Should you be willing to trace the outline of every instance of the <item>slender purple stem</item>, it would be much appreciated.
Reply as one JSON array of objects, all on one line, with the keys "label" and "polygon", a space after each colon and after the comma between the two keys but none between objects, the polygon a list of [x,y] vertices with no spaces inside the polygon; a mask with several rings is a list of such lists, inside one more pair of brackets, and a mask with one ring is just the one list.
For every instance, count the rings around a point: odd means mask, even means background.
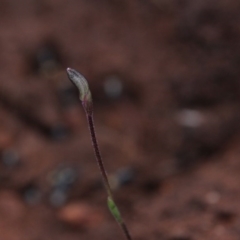
[{"label": "slender purple stem", "polygon": [[93,119],[93,115],[91,114],[86,113],[89,127],[91,138],[95,154],[98,165],[100,169],[100,171],[102,175],[104,184],[106,189],[109,196],[109,197],[113,198],[112,193],[108,179],[107,175],[103,162],[98,145],[98,144],[95,132],[94,124]]},{"label": "slender purple stem", "polygon": [[123,221],[121,224],[120,222],[120,225],[123,231],[125,236],[126,236],[127,240],[132,240],[131,236],[128,229]]},{"label": "slender purple stem", "polygon": [[[90,132],[92,142],[96,158],[98,165],[100,169],[101,175],[102,173],[103,182],[107,191],[108,196],[113,200],[113,196],[110,185],[108,179],[107,175],[103,162],[100,152],[97,140],[94,126],[93,115],[94,114],[90,113],[85,109],[86,114]],[[128,229],[123,220],[120,221],[122,222],[118,222],[122,229],[125,236],[127,240],[132,240],[131,236]]]}]

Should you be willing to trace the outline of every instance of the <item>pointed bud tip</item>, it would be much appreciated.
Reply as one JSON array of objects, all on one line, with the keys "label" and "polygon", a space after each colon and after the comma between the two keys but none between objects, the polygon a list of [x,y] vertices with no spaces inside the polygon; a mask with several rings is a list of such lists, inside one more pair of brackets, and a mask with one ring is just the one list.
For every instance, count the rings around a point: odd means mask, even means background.
[{"label": "pointed bud tip", "polygon": [[68,67],[66,70],[67,72],[67,74],[71,81],[73,81],[75,85],[76,83],[77,87],[80,83],[81,82],[87,81],[85,79],[80,73],[73,69]]},{"label": "pointed bud tip", "polygon": [[72,79],[74,76],[76,71],[73,69],[68,67],[66,70],[67,72],[68,77],[72,80]]},{"label": "pointed bud tip", "polygon": [[83,75],[82,75],[77,71],[73,69],[69,68],[66,69],[67,73],[67,74],[70,80],[75,84],[79,91],[79,96],[81,101],[86,105],[85,108],[87,108],[89,112],[91,107],[92,103],[91,92],[90,92],[87,80],[85,79]]}]

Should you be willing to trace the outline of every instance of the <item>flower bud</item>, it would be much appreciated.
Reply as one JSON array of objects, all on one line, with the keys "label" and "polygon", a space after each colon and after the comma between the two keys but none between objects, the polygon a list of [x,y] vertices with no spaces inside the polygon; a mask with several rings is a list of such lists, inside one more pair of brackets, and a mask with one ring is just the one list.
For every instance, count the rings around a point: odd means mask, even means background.
[{"label": "flower bud", "polygon": [[88,84],[87,80],[78,72],[76,70],[69,68],[67,68],[67,74],[69,78],[74,84],[78,88],[79,92],[79,97],[82,103],[85,110],[88,114],[91,114],[92,112],[92,98],[90,90]]}]

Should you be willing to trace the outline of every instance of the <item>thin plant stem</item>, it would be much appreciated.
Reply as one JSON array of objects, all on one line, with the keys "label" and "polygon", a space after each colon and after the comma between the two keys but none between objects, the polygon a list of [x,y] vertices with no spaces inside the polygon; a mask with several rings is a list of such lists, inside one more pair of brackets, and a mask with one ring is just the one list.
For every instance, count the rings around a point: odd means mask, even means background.
[{"label": "thin plant stem", "polygon": [[86,113],[87,117],[88,125],[89,125],[89,129],[93,146],[93,147],[95,154],[98,165],[100,169],[100,171],[102,175],[103,182],[106,189],[107,193],[109,197],[113,198],[112,193],[108,179],[108,177],[103,163],[99,148],[96,136],[93,119],[93,115],[92,114],[90,115]]},{"label": "thin plant stem", "polygon": [[120,226],[127,240],[132,240],[132,238],[126,225],[122,218],[119,210],[114,200],[111,188],[109,182],[107,174],[100,152],[95,131],[93,117],[93,106],[91,94],[87,81],[82,75],[75,70],[73,69],[68,68],[67,71],[68,76],[71,81],[75,84],[79,91],[79,97],[81,101],[86,114],[88,124],[92,142],[93,147],[96,158],[102,177],[103,182],[107,192],[108,197],[107,201],[109,209],[113,216]]},{"label": "thin plant stem", "polygon": [[[102,175],[103,181],[104,184],[109,198],[114,202],[113,197],[112,191],[110,186],[106,170],[105,169],[104,165],[100,152],[96,136],[93,119],[93,114],[88,114],[86,110],[86,113],[87,117],[90,133],[92,142],[96,158],[98,164]],[[116,219],[119,224],[120,225],[127,240],[132,240],[131,236],[127,227],[122,218],[120,219]]]},{"label": "thin plant stem", "polygon": [[127,240],[132,240],[131,236],[127,227],[125,223],[123,221],[120,225],[123,231],[125,236],[126,236]]}]

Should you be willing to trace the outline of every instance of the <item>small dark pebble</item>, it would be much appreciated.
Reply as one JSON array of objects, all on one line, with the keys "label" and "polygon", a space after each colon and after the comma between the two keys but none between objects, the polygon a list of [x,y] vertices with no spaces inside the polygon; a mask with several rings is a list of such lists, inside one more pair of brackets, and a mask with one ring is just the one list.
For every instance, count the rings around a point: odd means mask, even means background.
[{"label": "small dark pebble", "polygon": [[121,186],[122,185],[126,185],[130,183],[134,180],[135,175],[135,171],[131,168],[123,168],[119,170],[118,170],[116,174],[119,181],[119,185]]},{"label": "small dark pebble", "polygon": [[109,181],[112,189],[115,190],[125,185],[130,184],[133,180],[135,175],[135,171],[131,168],[129,167],[125,167],[127,168],[122,168],[120,169],[115,173],[109,176]]},{"label": "small dark pebble", "polygon": [[77,177],[76,171],[71,167],[63,167],[65,168],[60,168],[51,173],[50,180],[50,184],[52,189],[49,197],[49,201],[51,205],[55,207],[59,207],[63,206],[66,202],[68,198],[68,193],[70,189],[75,181]]},{"label": "small dark pebble", "polygon": [[56,44],[52,41],[47,41],[47,42],[37,49],[36,51],[30,59],[31,59],[32,70],[37,73],[44,74],[48,74],[53,72],[54,71],[61,65],[62,61],[61,57],[59,53],[59,50]]},{"label": "small dark pebble", "polygon": [[67,192],[60,189],[54,189],[51,193],[49,199],[50,204],[55,207],[59,207],[63,206],[66,202],[68,197],[67,194]]},{"label": "small dark pebble", "polygon": [[36,186],[34,184],[30,184],[26,186],[22,189],[22,194],[25,202],[30,205],[34,205],[38,204],[41,200],[42,195],[40,189]]},{"label": "small dark pebble", "polygon": [[75,181],[77,176],[76,172],[73,168],[69,167],[65,167],[67,168],[63,168],[55,170],[51,175],[51,184],[53,188],[56,188],[64,190],[68,190],[72,185]]},{"label": "small dark pebble", "polygon": [[70,132],[68,128],[65,126],[61,124],[56,124],[58,125],[53,126],[50,131],[50,135],[51,139],[58,141],[60,141],[66,139]]},{"label": "small dark pebble", "polygon": [[222,210],[221,210],[217,212],[215,216],[217,221],[225,222],[225,223],[233,221],[235,217],[235,214],[231,212]]},{"label": "small dark pebble", "polygon": [[160,185],[161,181],[157,179],[149,179],[151,180],[147,180],[142,184],[142,188],[145,193],[148,193],[146,194],[157,192],[160,187]]},{"label": "small dark pebble", "polygon": [[110,76],[106,78],[104,82],[104,91],[107,96],[108,97],[113,99],[117,99],[117,98],[121,97],[123,90],[123,84],[120,78],[121,77],[115,76]]}]

